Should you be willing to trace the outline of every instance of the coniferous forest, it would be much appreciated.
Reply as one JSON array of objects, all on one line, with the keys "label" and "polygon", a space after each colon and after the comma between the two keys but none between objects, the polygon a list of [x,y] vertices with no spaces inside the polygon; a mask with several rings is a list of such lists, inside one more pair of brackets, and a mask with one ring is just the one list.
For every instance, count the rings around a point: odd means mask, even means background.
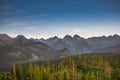
[{"label": "coniferous forest", "polygon": [[70,56],[56,60],[50,61],[45,61],[40,64],[39,62],[35,63],[29,62],[25,64],[21,64],[17,63],[18,64],[13,64],[10,71],[8,72],[1,72],[0,75],[0,80],[120,80],[120,53],[103,53],[99,54],[85,54]]}]

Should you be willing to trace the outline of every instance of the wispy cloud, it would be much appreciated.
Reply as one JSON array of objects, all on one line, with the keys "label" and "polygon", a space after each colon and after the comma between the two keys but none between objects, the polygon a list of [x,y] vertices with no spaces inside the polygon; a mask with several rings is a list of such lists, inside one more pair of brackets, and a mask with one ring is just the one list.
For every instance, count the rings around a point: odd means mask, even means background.
[{"label": "wispy cloud", "polygon": [[26,23],[19,21],[9,21],[7,22],[6,20],[5,24],[1,25],[4,27],[16,27],[24,25]]},{"label": "wispy cloud", "polygon": [[35,30],[40,29],[36,26],[25,26],[24,29],[29,30]]},{"label": "wispy cloud", "polygon": [[10,26],[19,26],[25,24],[22,22],[13,22],[8,25]]},{"label": "wispy cloud", "polygon": [[[29,13],[27,12],[29,11],[22,9],[16,9],[18,10],[14,9],[14,11],[11,11],[7,14],[12,15],[18,16],[22,15]],[[21,17],[22,17],[23,16],[21,16]]]},{"label": "wispy cloud", "polygon": [[36,18],[41,19],[41,18],[45,18],[49,15],[47,13],[43,13],[38,15],[27,16],[24,18],[31,19],[35,18],[36,20]]},{"label": "wispy cloud", "polygon": [[89,30],[85,29],[83,29],[78,27],[74,28],[76,27],[71,28],[73,27],[69,28],[58,28],[57,31],[62,32],[66,32],[70,33],[68,32],[72,33],[76,33],[87,32]]}]

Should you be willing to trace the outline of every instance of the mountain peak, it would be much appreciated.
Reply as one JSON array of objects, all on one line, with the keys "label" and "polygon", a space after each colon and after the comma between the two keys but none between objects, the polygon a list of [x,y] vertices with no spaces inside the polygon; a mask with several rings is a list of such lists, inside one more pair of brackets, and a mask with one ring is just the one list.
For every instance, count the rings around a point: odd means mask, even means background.
[{"label": "mountain peak", "polygon": [[0,38],[4,38],[8,37],[11,38],[6,34],[0,34]]},{"label": "mountain peak", "polygon": [[51,38],[58,39],[58,38],[59,37],[55,36]]},{"label": "mountain peak", "polygon": [[28,39],[23,36],[23,35],[19,35],[15,38],[18,39]]},{"label": "mountain peak", "polygon": [[67,35],[62,39],[72,39],[72,36],[68,35]]},{"label": "mountain peak", "polygon": [[81,37],[80,36],[76,34],[72,37],[75,39],[79,40],[80,39],[85,39]]},{"label": "mountain peak", "polygon": [[56,36],[50,38],[47,40],[51,39],[55,40],[59,38]]},{"label": "mountain peak", "polygon": [[81,37],[79,35],[75,34],[74,37]]},{"label": "mountain peak", "polygon": [[114,34],[113,37],[120,37],[118,34]]},{"label": "mountain peak", "polygon": [[15,39],[15,40],[17,44],[22,44],[30,42],[30,40],[26,38],[22,35],[18,35]]}]

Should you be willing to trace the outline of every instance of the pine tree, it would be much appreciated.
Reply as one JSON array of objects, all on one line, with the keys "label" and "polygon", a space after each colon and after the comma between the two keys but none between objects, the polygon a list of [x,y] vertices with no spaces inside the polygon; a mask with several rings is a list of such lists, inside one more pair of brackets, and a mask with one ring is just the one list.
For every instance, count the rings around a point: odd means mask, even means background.
[{"label": "pine tree", "polygon": [[20,64],[16,64],[16,72],[17,80],[24,80],[24,76],[22,66]]},{"label": "pine tree", "polygon": [[29,80],[33,80],[33,66],[29,61],[28,72],[29,78],[28,76]]},{"label": "pine tree", "polygon": [[34,70],[33,68],[34,72],[33,70],[33,76],[34,80],[41,80],[41,78],[40,69],[38,65],[34,65]]},{"label": "pine tree", "polygon": [[16,71],[16,64],[14,64],[13,63],[11,72],[12,74],[12,78],[13,80],[17,80]]}]

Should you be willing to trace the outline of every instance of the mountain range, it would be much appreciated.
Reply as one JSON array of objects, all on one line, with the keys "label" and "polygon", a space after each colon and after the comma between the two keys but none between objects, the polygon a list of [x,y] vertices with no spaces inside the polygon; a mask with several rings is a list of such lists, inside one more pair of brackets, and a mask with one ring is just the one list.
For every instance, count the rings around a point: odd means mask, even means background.
[{"label": "mountain range", "polygon": [[[41,39],[40,41],[48,45],[53,48],[58,49],[56,50],[60,50],[64,48],[67,48],[70,52],[75,54],[84,53],[100,52],[117,52],[115,51],[119,52],[120,51],[119,47],[120,49],[120,36],[116,34],[115,35],[106,37],[106,36],[97,37],[93,37],[85,39],[85,38],[78,36],[80,35],[75,35],[72,37],[69,35],[67,35],[63,38],[62,39],[57,37],[56,36],[45,40],[46,39]],[[117,47],[117,51],[116,49]]]},{"label": "mountain range", "polygon": [[73,37],[69,35],[67,35],[63,38],[58,38],[57,36],[46,39],[36,39],[32,38],[28,39],[22,35],[18,35],[17,37],[13,38],[9,36],[6,34],[0,34],[0,66],[3,67],[7,67],[14,63],[19,62],[24,63],[30,61],[34,62],[35,61],[53,60],[56,59],[68,56],[75,54],[88,53],[97,53],[114,52],[120,52],[120,36],[116,34],[115,35],[106,37],[106,36],[97,37],[93,37],[85,39],[86,38],[81,37],[78,35],[74,35]]},{"label": "mountain range", "polygon": [[34,62],[35,61],[53,60],[56,59],[67,56],[71,55],[71,53],[66,49],[57,50],[53,48],[50,47],[44,43],[40,42],[36,42],[35,40],[25,38],[23,35],[19,35],[15,38],[12,38],[5,34],[0,34],[0,69],[1,67],[3,68],[8,67],[14,63],[20,62],[18,63],[24,63],[30,61]]}]

